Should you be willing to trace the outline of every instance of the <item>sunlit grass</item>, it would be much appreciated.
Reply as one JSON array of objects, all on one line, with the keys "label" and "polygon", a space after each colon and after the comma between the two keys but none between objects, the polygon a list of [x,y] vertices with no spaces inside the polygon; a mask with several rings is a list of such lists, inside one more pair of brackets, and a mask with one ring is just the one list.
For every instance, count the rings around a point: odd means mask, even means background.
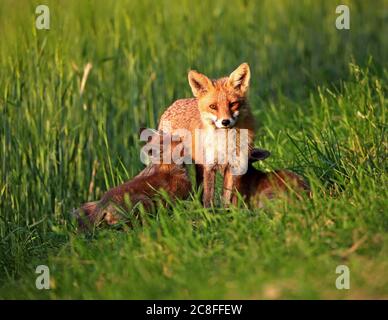
[{"label": "sunlit grass", "polygon": [[[51,14],[51,30],[42,32],[34,28],[35,1],[7,1],[0,4],[0,194],[0,298],[379,298],[388,296],[387,271],[387,231],[388,227],[386,110],[387,106],[387,1],[347,1],[351,10],[351,31],[338,31],[335,27],[335,1],[237,1],[94,1],[47,1]],[[250,63],[252,74],[250,98],[254,115],[260,124],[256,144],[271,151],[272,157],[258,164],[261,169],[290,168],[306,176],[314,191],[310,201],[286,203],[280,200],[269,204],[265,210],[225,209],[204,210],[196,195],[170,209],[160,208],[156,217],[149,217],[145,226],[126,231],[102,230],[91,236],[77,235],[69,218],[72,209],[89,200],[97,199],[106,190],[134,176],[140,169],[138,130],[142,127],[155,127],[162,111],[176,99],[191,96],[186,72],[193,67],[212,77],[226,75],[243,61]],[[50,267],[53,289],[43,292],[35,288],[35,266],[45,263]],[[351,291],[340,291],[335,288],[335,267],[340,264],[349,265],[351,272]],[[93,64],[82,94],[80,88],[85,66]]]}]

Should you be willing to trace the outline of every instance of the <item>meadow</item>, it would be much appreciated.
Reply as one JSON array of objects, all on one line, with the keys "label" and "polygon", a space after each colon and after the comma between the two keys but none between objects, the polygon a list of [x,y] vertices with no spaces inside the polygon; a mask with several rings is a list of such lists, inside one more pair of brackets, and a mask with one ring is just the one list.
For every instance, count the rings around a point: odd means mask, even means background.
[{"label": "meadow", "polygon": [[[281,0],[271,1],[227,0],[207,1],[170,0],[116,1],[45,1],[50,9],[50,30],[35,29],[35,9],[39,1],[1,0],[0,8],[0,299],[142,299],[205,299],[209,298],[264,299],[357,299],[388,298],[388,209],[387,175],[388,1]],[[263,209],[248,210],[244,204],[232,209],[202,208],[198,193],[168,209],[161,207],[155,215],[144,216],[147,224],[124,230],[102,229],[86,235],[77,233],[69,212],[85,201],[97,199],[108,189],[133,177],[143,166],[140,161],[138,132],[141,127],[155,128],[162,113],[175,99],[192,96],[186,77],[189,69],[196,69],[214,78],[227,75],[242,62],[249,62],[252,73],[250,95],[251,107],[259,125],[255,144],[272,152],[271,157],[257,164],[260,169],[288,168],[306,176],[313,190],[313,199],[298,202],[272,201]],[[350,31],[335,28],[336,6],[344,3],[350,7]],[[37,290],[35,267],[46,264],[50,269],[50,290]],[[350,271],[350,290],[338,290],[335,285],[337,265],[347,265]],[[82,86],[85,67],[89,62],[92,67]]]}]

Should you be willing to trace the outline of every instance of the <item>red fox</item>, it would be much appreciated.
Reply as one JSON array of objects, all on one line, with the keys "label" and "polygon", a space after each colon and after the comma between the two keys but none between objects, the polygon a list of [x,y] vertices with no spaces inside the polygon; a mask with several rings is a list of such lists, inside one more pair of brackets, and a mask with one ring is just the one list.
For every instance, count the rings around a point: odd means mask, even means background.
[{"label": "red fox", "polygon": [[[154,198],[157,194],[158,190],[164,190],[171,198],[180,199],[184,199],[188,197],[191,189],[191,184],[186,171],[183,165],[171,164],[163,164],[152,164],[146,168],[131,180],[106,192],[100,201],[90,202],[86,203],[74,212],[79,225],[82,229],[86,229],[101,222],[111,225],[118,223],[122,218],[119,213],[118,209],[128,210],[126,196],[132,205],[139,203],[143,205],[146,210],[151,210],[154,205]],[[311,196],[311,191],[307,182],[300,176],[288,170],[276,170],[267,174],[254,168],[252,164],[257,161],[266,159],[271,153],[267,151],[253,147],[250,154],[248,170],[241,178],[241,184],[237,190],[251,208],[259,207],[263,207],[265,199],[271,199],[287,195],[287,193],[294,193],[299,199],[303,193]],[[173,151],[177,143],[171,143],[164,153]],[[160,143],[163,139],[162,134],[152,138],[153,142],[160,139]]]},{"label": "red fox", "polygon": [[[224,147],[214,142],[219,131],[228,132],[235,127],[238,136],[241,129],[248,129],[248,150],[250,150],[254,138],[255,124],[254,119],[249,107],[247,96],[250,78],[250,69],[248,63],[243,63],[227,77],[216,80],[212,80],[197,71],[189,71],[188,80],[195,98],[177,100],[165,111],[160,120],[159,129],[166,132],[173,132],[180,129],[184,129],[190,132],[192,137],[196,136],[196,129],[203,129],[204,135],[203,140],[196,141],[193,137],[191,141],[192,150],[196,150],[196,144],[202,144],[206,155],[199,155],[193,152],[191,156],[196,164],[198,181],[203,180],[204,187],[203,194],[203,203],[205,207],[212,205],[214,200],[215,178],[216,171],[219,170],[224,177],[223,188],[223,197],[225,204],[236,203],[237,199],[232,191],[240,184],[241,175],[233,174],[230,162],[221,162],[216,158],[214,163],[206,163],[205,159],[208,152],[215,154]],[[240,152],[241,148],[237,145],[236,149]]]},{"label": "red fox", "polygon": [[[88,202],[83,205],[73,213],[77,220],[78,224],[81,229],[87,229],[101,222],[104,222],[110,225],[115,224],[123,218],[120,214],[120,210],[128,212],[129,209],[128,204],[132,206],[141,203],[147,211],[152,210],[155,203],[155,198],[162,189],[172,199],[184,199],[189,196],[191,189],[191,183],[189,179],[187,171],[183,165],[173,163],[167,164],[162,162],[163,156],[166,152],[171,153],[180,141],[175,141],[167,137],[167,141],[173,141],[166,146],[166,135],[158,133],[152,136],[150,143],[157,147],[160,147],[160,164],[152,163],[131,180],[106,192],[100,201]],[[163,150],[163,142],[165,148]]]},{"label": "red fox", "polygon": [[311,190],[304,178],[293,172],[286,170],[277,170],[267,173],[261,171],[254,168],[252,164],[256,161],[265,159],[269,156],[269,152],[261,149],[254,148],[250,155],[247,173],[242,176],[240,185],[237,191],[238,191],[250,207],[263,207],[263,200],[270,199],[293,193],[297,198],[301,198],[302,193],[311,196]]}]

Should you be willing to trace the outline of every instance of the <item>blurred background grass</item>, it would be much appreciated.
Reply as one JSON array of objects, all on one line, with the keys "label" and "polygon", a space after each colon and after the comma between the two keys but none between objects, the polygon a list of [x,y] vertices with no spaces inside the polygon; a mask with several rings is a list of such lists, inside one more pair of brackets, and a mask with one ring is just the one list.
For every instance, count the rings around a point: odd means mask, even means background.
[{"label": "blurred background grass", "polygon": [[[34,263],[56,255],[59,248],[81,259],[89,255],[95,258],[96,273],[100,274],[108,262],[118,268],[132,266],[135,274],[125,274],[139,290],[128,297],[162,297],[164,288],[175,298],[184,292],[184,297],[262,297],[267,284],[276,274],[264,270],[278,263],[288,266],[285,279],[312,279],[305,289],[296,284],[281,290],[286,297],[319,297],[320,276],[310,274],[324,259],[330,267],[335,260],[329,252],[351,246],[362,234],[367,236],[364,255],[353,263],[358,266],[364,257],[375,258],[377,271],[387,262],[379,256],[386,252],[387,208],[386,175],[387,39],[388,4],[386,0],[341,2],[350,6],[351,30],[335,29],[337,1],[174,1],[45,1],[50,9],[50,31],[36,30],[35,25],[35,9],[39,1],[19,1],[1,0],[0,5],[0,271],[0,278],[4,285],[17,281],[25,273],[26,289],[18,281],[11,291],[17,296],[34,297],[41,293],[29,288]],[[148,231],[140,229],[128,234],[103,234],[92,249],[91,243],[73,237],[68,213],[82,202],[97,198],[107,189],[133,176],[141,167],[137,134],[139,127],[156,127],[160,115],[175,99],[192,96],[187,81],[187,70],[194,68],[214,78],[228,74],[243,61],[250,63],[252,74],[250,98],[255,117],[261,125],[257,137],[257,144],[272,151],[272,157],[259,166],[265,169],[284,167],[292,168],[308,176],[316,192],[312,204],[296,208],[271,207],[266,211],[246,213],[265,225],[254,223],[238,210],[230,214],[236,223],[230,225],[230,216],[225,212],[215,226],[206,224],[210,216],[196,201],[181,204],[171,212],[160,211],[160,215],[172,215],[164,225],[155,220]],[[92,297],[95,281],[88,279],[84,295],[72,286],[71,277],[83,279],[86,271],[82,266],[67,272],[62,264],[51,263],[62,271],[55,282],[64,286],[50,297]],[[148,262],[139,258],[159,241],[161,236],[172,253],[184,252],[182,260],[175,261],[178,270],[170,277],[160,276],[161,261],[158,255]],[[107,247],[106,240],[120,243],[129,252],[138,250],[138,257],[127,264],[102,253]],[[206,226],[198,232],[205,239],[216,237],[221,247],[208,246],[197,239],[195,226],[191,222],[197,211]],[[382,284],[371,283],[361,276],[359,285],[366,297],[387,294]],[[331,240],[319,238],[314,246],[310,241],[326,229],[331,220],[337,228]],[[229,288],[215,290],[214,286],[225,281],[236,269],[241,278]],[[287,232],[300,239],[301,251],[287,251]],[[84,92],[80,95],[80,84],[86,63],[93,64]],[[226,270],[215,275],[213,285],[206,282],[207,272],[222,264]],[[194,242],[196,250],[210,250],[212,259],[196,257],[191,247]],[[127,291],[125,281],[117,292],[111,282],[112,297],[123,297]],[[205,268],[196,272],[201,281],[192,284],[190,277],[197,263]],[[301,213],[312,227],[304,235],[300,227]],[[179,230],[187,227],[188,244],[178,245],[183,239]],[[289,215],[292,223],[282,220],[278,225],[275,218],[281,213]],[[248,258],[252,257],[249,277],[242,272]],[[236,243],[230,243],[226,240],[232,231],[236,233]],[[244,286],[252,282],[259,289],[243,291]],[[280,242],[273,239],[273,232],[283,235]],[[135,277],[143,268],[148,275]],[[309,258],[310,267],[304,266],[305,256]],[[300,270],[297,277],[289,270]],[[244,250],[238,246],[246,240]],[[82,247],[76,255],[72,249]]]}]

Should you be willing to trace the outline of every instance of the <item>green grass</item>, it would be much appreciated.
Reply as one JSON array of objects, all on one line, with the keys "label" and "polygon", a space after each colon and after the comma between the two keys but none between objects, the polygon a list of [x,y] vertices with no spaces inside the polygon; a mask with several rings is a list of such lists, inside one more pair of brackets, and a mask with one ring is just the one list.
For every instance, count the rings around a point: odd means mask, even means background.
[{"label": "green grass", "polygon": [[[345,1],[351,10],[351,30],[338,31],[335,27],[337,1],[200,1],[47,1],[51,14],[51,30],[35,30],[34,11],[39,1],[4,1],[0,2],[0,279],[0,298],[311,298],[388,298],[388,219],[386,110],[387,104],[388,1]],[[260,124],[256,144],[271,151],[272,157],[258,165],[261,169],[290,168],[308,177],[314,192],[313,199],[300,202],[275,201],[266,208],[250,211],[243,208],[206,210],[201,207],[197,195],[168,209],[160,208],[155,217],[149,217],[145,226],[124,231],[102,230],[88,236],[76,234],[69,216],[71,210],[87,200],[98,199],[105,190],[130,178],[141,169],[137,132],[140,127],[155,127],[163,110],[176,99],[190,96],[186,71],[195,68],[213,77],[226,75],[243,61],[250,63],[252,74],[250,99],[254,115]],[[35,267],[41,264],[50,266],[52,290],[40,291],[35,288]],[[337,290],[335,269],[340,263],[350,267],[351,290]],[[82,96],[79,91],[84,67],[89,61],[93,65]]]}]

